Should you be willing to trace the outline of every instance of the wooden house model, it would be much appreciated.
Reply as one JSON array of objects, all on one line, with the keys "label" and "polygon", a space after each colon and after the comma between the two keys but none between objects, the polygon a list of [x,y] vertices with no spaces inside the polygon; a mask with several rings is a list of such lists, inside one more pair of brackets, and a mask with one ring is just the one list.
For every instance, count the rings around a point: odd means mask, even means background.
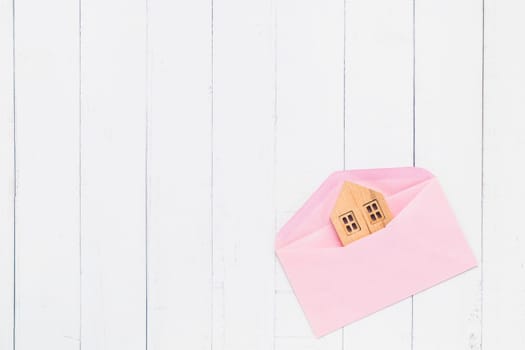
[{"label": "wooden house model", "polygon": [[392,215],[383,195],[379,192],[351,182],[344,182],[334,207],[330,216],[331,221],[338,235],[341,242],[344,246],[354,241],[377,231],[385,227],[392,219]]}]

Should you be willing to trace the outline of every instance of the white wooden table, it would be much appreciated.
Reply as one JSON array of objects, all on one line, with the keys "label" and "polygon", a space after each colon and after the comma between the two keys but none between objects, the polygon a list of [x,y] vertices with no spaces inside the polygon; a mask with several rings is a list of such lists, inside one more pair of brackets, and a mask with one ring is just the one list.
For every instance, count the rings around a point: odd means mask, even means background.
[{"label": "white wooden table", "polygon": [[[525,2],[509,0],[334,0],[177,0],[0,0],[0,350],[104,350],[167,349],[260,350],[475,349],[525,349],[525,238],[521,221],[524,195],[525,109]],[[272,250],[276,231],[333,170],[402,166],[423,166],[438,175],[481,266],[318,340],[314,338]]]}]

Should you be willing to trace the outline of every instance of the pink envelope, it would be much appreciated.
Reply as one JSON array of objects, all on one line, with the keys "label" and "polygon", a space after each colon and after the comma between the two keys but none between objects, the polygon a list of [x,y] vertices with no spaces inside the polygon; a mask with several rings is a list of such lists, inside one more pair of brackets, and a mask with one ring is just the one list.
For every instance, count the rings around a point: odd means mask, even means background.
[{"label": "pink envelope", "polygon": [[[276,253],[315,335],[321,336],[382,309],[476,266],[476,260],[467,243],[455,216],[436,178],[426,170],[418,168],[380,169],[341,171],[331,175],[279,232],[276,239]],[[330,221],[329,216],[344,181],[350,181],[382,192],[395,218],[383,229],[343,247]]]}]

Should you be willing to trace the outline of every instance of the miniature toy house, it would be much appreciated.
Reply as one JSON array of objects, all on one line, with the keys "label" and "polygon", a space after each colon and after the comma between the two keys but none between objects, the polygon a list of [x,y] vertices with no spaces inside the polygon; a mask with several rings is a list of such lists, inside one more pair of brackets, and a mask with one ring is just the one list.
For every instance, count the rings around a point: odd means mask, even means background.
[{"label": "miniature toy house", "polygon": [[392,218],[392,215],[382,194],[373,190],[351,182],[344,182],[330,217],[332,223],[338,235],[341,242],[344,246],[356,240],[366,236],[385,227]]}]

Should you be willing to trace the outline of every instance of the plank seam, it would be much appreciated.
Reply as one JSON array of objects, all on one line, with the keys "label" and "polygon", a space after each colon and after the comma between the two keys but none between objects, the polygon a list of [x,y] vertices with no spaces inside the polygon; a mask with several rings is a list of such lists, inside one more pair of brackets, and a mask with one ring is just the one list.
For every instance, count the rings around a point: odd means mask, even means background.
[{"label": "plank seam", "polygon": [[149,108],[150,104],[149,93],[150,84],[149,63],[149,1],[145,0],[145,80],[146,84],[145,91],[145,139],[144,162],[145,171],[144,175],[145,187],[144,200],[145,198],[144,215],[145,222],[144,233],[145,272],[145,349],[148,350],[149,336],[149,243],[148,245],[149,237],[149,193],[149,126],[150,122],[149,117]]},{"label": "plank seam", "polygon": [[[412,166],[415,167],[416,163],[416,0],[412,0],[412,55],[412,154]],[[414,348],[414,296],[411,296],[411,331],[410,329],[411,337],[411,341],[410,346],[411,350],[415,349]]]},{"label": "plank seam", "polygon": [[[346,38],[347,22],[347,5],[346,0],[343,0],[343,169],[346,170],[346,107],[347,109],[346,100],[346,53],[347,49],[346,44],[347,36]],[[345,327],[343,327],[341,331],[341,349],[344,350],[345,348]]]},{"label": "plank seam", "polygon": [[[274,78],[274,89],[273,132],[273,208],[274,206],[273,215],[273,219],[274,237],[277,233],[278,229],[277,217],[278,213],[277,198],[277,141],[278,121],[278,117],[277,113],[278,109],[277,103],[278,87],[278,80],[277,76],[278,70],[277,66],[278,64],[278,56],[277,52],[278,44],[278,0],[274,0],[273,3],[274,8],[273,9],[273,31],[274,29],[273,38]],[[276,293],[277,269],[277,258],[274,253],[273,286],[274,291],[273,296],[273,332],[272,336],[273,346],[273,350],[276,350],[276,333],[277,329],[276,325],[277,321]]]},{"label": "plank seam", "polygon": [[79,83],[79,90],[78,94],[79,102],[79,127],[78,132],[79,144],[78,155],[79,159],[78,170],[78,184],[79,188],[78,192],[79,200],[78,226],[79,244],[79,350],[82,350],[82,328],[83,311],[82,302],[83,298],[82,267],[83,256],[82,253],[83,249],[82,242],[82,171],[82,0],[79,0],[78,4],[79,8],[78,14],[79,30],[79,42],[78,46],[79,60],[79,71],[78,75]]},{"label": "plank seam", "polygon": [[[346,28],[347,14],[347,7],[346,0],[343,0],[343,169],[347,170],[346,169],[346,106],[346,48],[346,32],[347,26]],[[343,336],[343,350],[344,348],[344,334]]]},{"label": "plank seam", "polygon": [[214,0],[210,0],[210,86],[210,135],[210,242],[211,246],[210,257],[210,269],[211,273],[210,284],[210,349],[213,350],[214,346],[215,327],[214,320],[214,282],[215,278],[214,273],[214,263],[215,259],[214,254]]},{"label": "plank seam", "polygon": [[485,191],[484,182],[484,170],[485,166],[484,157],[484,147],[485,133],[484,129],[485,117],[485,110],[484,112],[485,104],[485,0],[481,0],[482,12],[482,28],[481,68],[481,143],[481,201],[480,205],[481,217],[480,233],[481,237],[480,252],[480,258],[481,262],[480,271],[481,276],[480,277],[480,325],[481,329],[480,336],[480,350],[483,350],[483,339],[484,293],[484,195]]},{"label": "plank seam", "polygon": [[13,315],[12,337],[12,342],[13,350],[16,350],[16,294],[17,290],[16,279],[16,254],[17,250],[16,243],[16,208],[17,186],[17,152],[16,148],[17,144],[16,131],[16,67],[16,60],[15,21],[16,16],[15,7],[15,0],[12,0],[12,64],[13,68],[12,75],[12,86],[13,94],[12,98],[13,108],[13,170],[14,174],[13,179],[14,184],[13,195],[13,308],[12,313]]}]

